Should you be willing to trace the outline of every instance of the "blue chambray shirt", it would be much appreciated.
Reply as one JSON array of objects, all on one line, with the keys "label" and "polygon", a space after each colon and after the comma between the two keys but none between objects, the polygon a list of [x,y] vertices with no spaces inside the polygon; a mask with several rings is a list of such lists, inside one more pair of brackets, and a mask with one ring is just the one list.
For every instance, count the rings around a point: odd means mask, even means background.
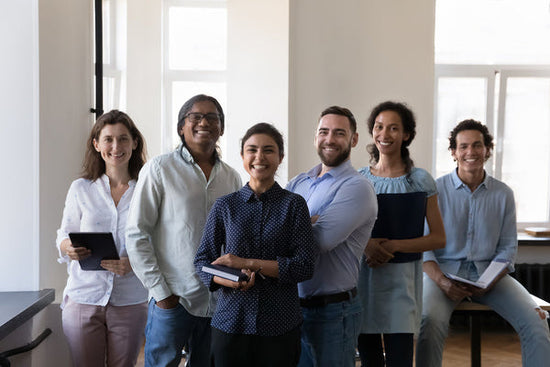
[{"label": "blue chambray shirt", "polygon": [[513,192],[507,185],[486,174],[483,182],[472,193],[467,185],[459,179],[456,170],[436,180],[439,196],[439,204],[445,228],[447,240],[445,248],[424,252],[424,261],[436,261],[444,272],[457,274],[463,263],[470,262],[474,264],[480,276],[492,260],[501,260],[510,261],[509,271],[512,271],[517,251],[517,236],[515,203]]},{"label": "blue chambray shirt", "polygon": [[349,290],[357,286],[361,257],[371,234],[377,214],[378,207],[375,191],[371,182],[357,172],[351,164],[350,159],[338,166],[333,168],[322,176],[318,177],[322,167],[318,165],[306,173],[300,174],[289,182],[287,189],[299,194],[305,198],[308,205],[310,216],[319,215],[319,218],[313,226],[313,233],[320,250],[320,255],[316,262],[313,278],[299,284],[299,293],[302,298],[311,296],[333,294]]},{"label": "blue chambray shirt", "polygon": [[194,262],[197,271],[203,283],[213,291],[220,287],[212,281],[213,275],[201,271],[203,265],[211,263],[223,253],[230,253],[243,258],[251,258],[278,261],[279,278],[256,277],[254,286],[247,291],[235,290],[231,288],[221,287],[217,306],[212,319],[212,326],[226,333],[272,336],[282,335],[297,327],[302,321],[297,288],[297,283],[310,278],[313,273],[313,267],[316,250],[307,206],[303,198],[283,189],[276,183],[258,198],[247,184],[241,190],[218,199],[209,214],[199,249]]}]

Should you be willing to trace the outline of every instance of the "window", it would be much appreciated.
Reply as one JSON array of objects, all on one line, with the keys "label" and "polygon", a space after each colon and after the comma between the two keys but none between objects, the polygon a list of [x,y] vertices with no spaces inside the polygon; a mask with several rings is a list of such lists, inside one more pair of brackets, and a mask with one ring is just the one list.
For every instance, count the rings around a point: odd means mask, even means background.
[{"label": "window", "polygon": [[517,208],[517,218],[520,226],[550,223],[550,109],[550,48],[547,41],[550,37],[550,10],[548,1],[540,0],[517,1],[511,0],[465,0],[461,1],[437,0],[436,5],[435,66],[435,175],[439,176],[448,172],[455,167],[448,150],[448,134],[456,123],[467,118],[473,118],[486,123],[495,138],[495,147],[492,157],[485,167],[489,173],[506,183],[514,190]]},{"label": "window", "polygon": [[117,0],[103,0],[102,6],[103,14],[103,108],[105,112],[115,109],[126,110],[126,85],[125,81],[126,61],[126,5],[125,1]]},{"label": "window", "polygon": [[[164,49],[163,56],[164,78],[163,83],[164,99],[164,110],[162,140],[162,150],[166,152],[171,150],[181,141],[176,131],[178,112],[184,102],[194,95],[201,93],[214,96],[226,110],[227,25],[227,11],[226,2],[221,0],[166,0],[163,4],[163,41]],[[222,136],[221,143],[223,152],[224,142]]]}]

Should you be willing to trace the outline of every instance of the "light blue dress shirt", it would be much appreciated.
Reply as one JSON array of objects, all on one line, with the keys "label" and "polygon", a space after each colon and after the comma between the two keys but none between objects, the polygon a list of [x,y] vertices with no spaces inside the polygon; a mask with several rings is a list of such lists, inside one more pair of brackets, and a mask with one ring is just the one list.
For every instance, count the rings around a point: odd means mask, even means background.
[{"label": "light blue dress shirt", "polygon": [[308,205],[310,216],[320,215],[313,227],[314,237],[319,247],[320,255],[316,262],[313,278],[298,284],[300,297],[333,294],[349,290],[357,286],[361,256],[368,241],[376,218],[378,207],[373,185],[352,167],[351,162],[347,161],[325,173],[322,177],[318,177],[322,167],[318,165],[306,173],[299,174],[286,185],[288,190],[299,194],[305,198]]},{"label": "light blue dress shirt", "polygon": [[480,276],[492,260],[502,260],[511,262],[508,270],[512,271],[517,251],[517,239],[516,216],[514,197],[512,190],[505,184],[486,174],[484,181],[472,193],[467,185],[462,182],[455,171],[436,179],[439,195],[439,204],[446,232],[447,242],[444,248],[424,253],[424,261],[437,261],[442,271],[457,274],[462,264],[466,262],[473,262]]}]

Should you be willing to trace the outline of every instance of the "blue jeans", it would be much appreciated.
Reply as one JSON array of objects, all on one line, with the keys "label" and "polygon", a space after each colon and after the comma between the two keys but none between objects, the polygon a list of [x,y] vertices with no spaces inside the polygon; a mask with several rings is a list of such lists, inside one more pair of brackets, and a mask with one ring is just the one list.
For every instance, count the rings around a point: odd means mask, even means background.
[{"label": "blue jeans", "polygon": [[[548,365],[550,358],[550,335],[547,320],[537,312],[529,294],[520,283],[507,274],[489,291],[481,297],[472,297],[473,301],[490,307],[512,325],[520,337],[523,366],[543,366]],[[445,340],[448,334],[450,316],[458,303],[449,299],[439,287],[425,273],[423,283],[423,309],[420,333],[417,341],[416,358],[416,365],[424,367],[441,367],[442,359]]]},{"label": "blue jeans", "polygon": [[304,322],[302,326],[302,348],[299,367],[320,367],[327,366],[351,367],[355,366],[355,348],[360,329],[361,305],[359,297],[355,296],[352,300],[338,303],[329,304],[325,306],[316,308],[302,308]]},{"label": "blue jeans", "polygon": [[210,366],[210,318],[192,316],[180,303],[177,307],[170,309],[164,309],[157,307],[153,298],[149,301],[148,317],[145,332],[146,342],[144,350],[145,358],[145,367],[170,366],[178,366],[181,360],[182,351],[184,346],[187,345],[189,349],[189,359],[186,366],[193,367],[206,367]]}]

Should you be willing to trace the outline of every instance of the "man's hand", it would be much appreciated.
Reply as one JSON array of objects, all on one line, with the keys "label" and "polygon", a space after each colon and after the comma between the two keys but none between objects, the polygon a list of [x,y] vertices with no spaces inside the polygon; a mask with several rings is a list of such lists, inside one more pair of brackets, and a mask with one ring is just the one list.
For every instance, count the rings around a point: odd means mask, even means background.
[{"label": "man's hand", "polygon": [[443,275],[437,283],[439,287],[446,295],[450,299],[454,301],[460,301],[467,297],[471,297],[472,293],[467,286],[461,283],[452,280],[444,276]]},{"label": "man's hand", "polygon": [[179,301],[179,297],[176,295],[172,295],[160,301],[156,301],[156,305],[160,308],[165,309],[170,309],[174,308],[178,305]]},{"label": "man's hand", "polygon": [[379,238],[375,239],[371,238],[368,242],[366,247],[364,251],[366,257],[366,261],[368,266],[374,268],[386,263],[394,257],[392,253],[389,252],[380,244],[388,240]]}]

